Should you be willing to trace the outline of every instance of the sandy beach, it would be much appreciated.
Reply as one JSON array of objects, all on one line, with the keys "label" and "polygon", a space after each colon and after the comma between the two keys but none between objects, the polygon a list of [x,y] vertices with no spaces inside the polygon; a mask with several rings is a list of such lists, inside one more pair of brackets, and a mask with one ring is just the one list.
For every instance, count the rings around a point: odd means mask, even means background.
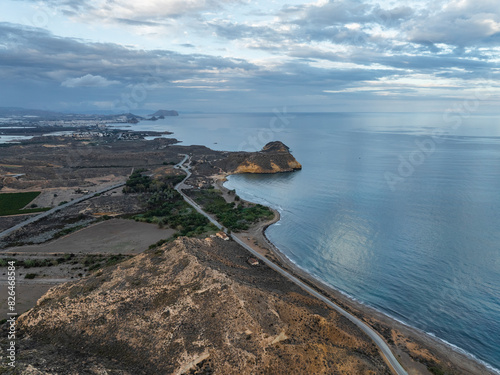
[{"label": "sandy beach", "polygon": [[[265,232],[268,227],[276,223],[281,219],[278,211],[271,208],[275,215],[272,220],[261,222],[246,231],[238,233],[237,237],[252,248],[318,291],[345,310],[354,315],[375,329],[384,339],[405,369],[411,374],[432,374],[426,365],[435,363],[447,368],[455,373],[464,374],[496,374],[484,365],[442,341],[422,331],[407,325],[371,307],[354,300],[332,287],[318,280],[289,260],[267,237]],[[225,175],[214,176],[214,184],[229,202],[235,197],[228,194],[228,189],[224,187]]]}]

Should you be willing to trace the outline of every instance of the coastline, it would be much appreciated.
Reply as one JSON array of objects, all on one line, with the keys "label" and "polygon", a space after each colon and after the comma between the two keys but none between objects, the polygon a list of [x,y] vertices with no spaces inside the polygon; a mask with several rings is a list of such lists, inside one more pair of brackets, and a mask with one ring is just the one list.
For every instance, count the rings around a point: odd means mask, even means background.
[{"label": "coastline", "polygon": [[[369,325],[381,335],[409,373],[420,374],[431,374],[427,368],[437,365],[459,373],[500,375],[496,369],[462,349],[431,334],[409,325],[387,314],[359,301],[330,285],[323,282],[293,262],[275,246],[265,233],[268,228],[281,220],[281,215],[276,209],[269,207],[274,213],[274,219],[258,223],[248,230],[236,234],[238,238],[258,252],[274,262],[313,288],[350,313],[354,315]],[[227,174],[213,176],[214,185],[226,195],[228,190],[224,185]],[[246,200],[240,199],[245,202],[254,203]]]},{"label": "coastline", "polygon": [[[460,352],[460,348],[453,347],[453,345],[443,341],[430,334],[409,326],[393,317],[360,302],[332,286],[324,283],[320,280],[315,275],[302,268],[291,260],[268,238],[266,231],[269,227],[281,220],[280,211],[270,208],[275,213],[272,220],[260,222],[248,231],[241,233],[242,241],[248,241],[248,245],[257,251],[262,252],[267,257],[294,276],[303,281],[329,299],[368,324],[380,334],[390,346],[395,354],[399,353],[402,362],[407,361],[413,364],[407,349],[409,344],[414,347],[415,351],[421,353],[425,360],[426,351],[430,350],[429,354],[435,355],[441,362],[450,362],[452,368],[459,369],[445,374],[467,373],[480,374],[493,373],[500,373],[493,371],[487,370],[484,365],[476,361],[473,356]],[[421,368],[412,373],[430,373],[422,363]],[[230,174],[218,176],[223,179]],[[222,180],[218,181],[224,189]],[[251,196],[248,201],[242,200],[245,202],[252,201]],[[260,200],[256,196],[255,200]]]}]

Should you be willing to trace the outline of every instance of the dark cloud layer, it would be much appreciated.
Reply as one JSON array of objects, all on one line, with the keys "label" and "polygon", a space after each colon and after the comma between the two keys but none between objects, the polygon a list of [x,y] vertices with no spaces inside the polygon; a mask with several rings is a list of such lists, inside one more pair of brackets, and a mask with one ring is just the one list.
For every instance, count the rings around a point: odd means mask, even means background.
[{"label": "dark cloud layer", "polygon": [[[413,98],[425,95],[430,101],[451,91],[465,90],[487,76],[491,86],[497,86],[498,74],[496,53],[500,43],[500,11],[497,0],[466,0],[410,1],[392,5],[361,0],[332,0],[321,3],[284,6],[273,11],[252,9],[243,17],[229,17],[219,12],[229,6],[250,4],[246,0],[202,1],[167,0],[144,3],[131,0],[46,0],[41,3],[76,22],[109,24],[129,30],[151,29],[155,32],[181,26],[198,40],[177,40],[169,50],[140,50],[113,43],[98,43],[86,40],[57,36],[44,29],[0,22],[0,83],[11,91],[0,98],[13,101],[18,95],[20,101],[28,96],[43,103],[40,93],[49,90],[51,103],[92,103],[121,105],[135,95],[135,106],[145,105],[149,102],[165,100],[204,102],[209,109],[219,100],[224,100],[222,107],[247,101],[260,106],[274,100],[297,101],[301,98],[323,98],[325,104],[332,100],[332,93],[343,93],[351,100],[353,91],[361,98],[370,97],[376,99],[409,95]],[[226,44],[225,57],[218,56],[214,45]],[[423,87],[430,89],[436,86],[434,96],[419,90]],[[137,99],[143,91],[147,91],[147,99]],[[190,53],[175,52],[176,46]],[[428,84],[434,80],[441,80],[439,84]]]},{"label": "dark cloud layer", "polygon": [[110,43],[91,43],[76,39],[57,37],[42,29],[33,28],[4,23],[0,23],[0,34],[2,38],[4,48],[0,49],[0,62],[2,69],[0,73],[4,78],[22,78],[28,75],[41,80],[63,80],[88,74],[98,75],[126,84],[135,83],[146,75],[155,74],[165,82],[196,77],[206,77],[211,75],[210,71],[216,69],[229,71],[233,70],[252,71],[257,70],[256,66],[241,59],[227,58],[196,54],[186,55],[171,51],[159,50],[146,51],[129,49],[122,46]]}]

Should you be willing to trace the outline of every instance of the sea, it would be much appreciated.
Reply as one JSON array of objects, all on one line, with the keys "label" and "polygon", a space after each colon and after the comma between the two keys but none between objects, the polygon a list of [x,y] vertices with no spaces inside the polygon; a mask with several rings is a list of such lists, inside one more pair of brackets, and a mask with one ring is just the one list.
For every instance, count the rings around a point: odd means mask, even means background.
[{"label": "sea", "polygon": [[400,321],[430,334],[496,369],[500,369],[500,115],[471,112],[415,113],[290,113],[284,108],[278,108],[268,113],[234,114],[183,114],[154,122],[145,121],[133,126],[134,130],[173,131],[173,136],[187,145],[200,144],[217,150],[240,151],[257,151],[269,141],[279,140],[285,143],[303,167],[302,171],[272,175],[231,175],[225,186],[236,191],[242,198],[274,207],[281,212],[281,220],[267,229],[266,235],[291,261],[318,279],[334,287],[357,301],[375,308]]}]

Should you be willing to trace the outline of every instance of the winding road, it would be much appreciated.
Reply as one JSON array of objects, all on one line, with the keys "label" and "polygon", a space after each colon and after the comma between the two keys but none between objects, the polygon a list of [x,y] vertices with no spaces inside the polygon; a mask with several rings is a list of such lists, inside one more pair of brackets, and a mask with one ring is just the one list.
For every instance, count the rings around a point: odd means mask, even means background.
[{"label": "winding road", "polygon": [[185,201],[195,208],[195,210],[209,219],[211,223],[212,223],[217,227],[222,230],[224,230],[223,226],[214,219],[204,212],[202,208],[192,200],[192,199],[182,192],[182,187],[188,187],[184,183],[187,179],[191,177],[192,173],[190,171],[190,161],[186,167],[182,166],[190,157],[184,153],[184,159],[173,167],[177,169],[182,169],[186,174],[186,176],[180,183],[176,185],[175,190],[179,192],[183,197]]},{"label": "winding road", "polygon": [[[399,375],[409,375],[401,365],[394,355],[389,347],[381,336],[373,329],[365,323],[336,304],[320,293],[262,255],[244,242],[234,234],[230,234],[231,238],[268,266],[315,297],[321,300],[340,314],[347,318],[371,338],[373,342],[377,345],[384,358],[394,372]],[[209,215],[197,204],[190,198],[182,192],[182,187],[186,187],[185,182],[192,174],[190,170],[190,161],[185,167],[184,164],[190,157],[184,154],[184,159],[174,167],[181,169],[186,173],[186,177],[175,188],[183,197],[185,201],[194,207],[196,211],[208,218],[212,223],[222,230],[227,231],[226,229]]]}]

